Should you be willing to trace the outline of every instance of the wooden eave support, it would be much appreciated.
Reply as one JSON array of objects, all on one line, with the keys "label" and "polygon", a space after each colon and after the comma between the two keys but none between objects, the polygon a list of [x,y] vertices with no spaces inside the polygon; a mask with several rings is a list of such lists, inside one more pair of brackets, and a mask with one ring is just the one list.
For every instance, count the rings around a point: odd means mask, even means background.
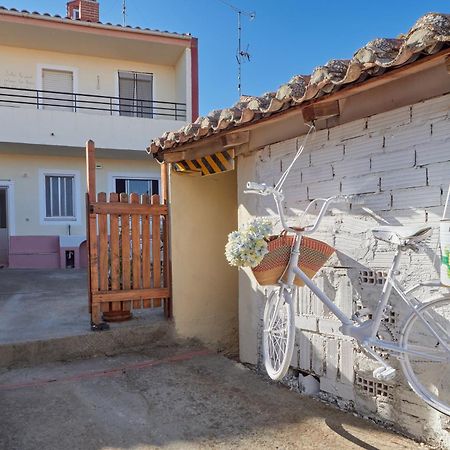
[{"label": "wooden eave support", "polygon": [[338,116],[340,113],[340,111],[338,99],[330,102],[314,103],[303,108],[302,111],[303,118],[305,123],[309,123],[321,119],[326,119],[332,117]]}]

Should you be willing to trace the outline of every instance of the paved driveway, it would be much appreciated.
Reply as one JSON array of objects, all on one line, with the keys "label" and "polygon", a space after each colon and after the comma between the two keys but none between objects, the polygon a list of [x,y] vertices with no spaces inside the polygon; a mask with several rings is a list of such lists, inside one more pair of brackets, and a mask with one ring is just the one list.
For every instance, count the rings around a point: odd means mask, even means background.
[{"label": "paved driveway", "polygon": [[304,397],[282,386],[270,383],[241,365],[202,348],[171,345],[142,353],[64,363],[57,363],[26,369],[18,369],[0,372],[0,448],[7,450],[87,450],[168,448],[173,449],[346,449],[406,449],[425,448],[405,438],[346,413],[336,410],[310,398]]}]

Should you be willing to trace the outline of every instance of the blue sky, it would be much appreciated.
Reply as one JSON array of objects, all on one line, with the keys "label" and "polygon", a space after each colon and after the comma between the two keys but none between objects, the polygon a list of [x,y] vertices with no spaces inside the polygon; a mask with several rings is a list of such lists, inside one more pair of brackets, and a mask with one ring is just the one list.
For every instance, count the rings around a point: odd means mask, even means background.
[{"label": "blue sky", "polygon": [[[243,37],[244,49],[248,44],[252,62],[243,64],[243,94],[258,95],[268,91],[272,91],[296,74],[309,74],[317,66],[335,58],[349,59],[357,49],[376,37],[395,37],[400,33],[407,32],[417,19],[428,11],[450,13],[450,3],[446,0],[384,0],[368,1],[354,0],[303,2],[299,0],[224,0],[248,11],[256,11],[256,18],[253,22],[243,17]],[[180,32],[188,32],[199,38],[200,113],[204,115],[213,109],[231,106],[237,99],[237,84],[236,51],[237,21],[236,14],[219,0],[127,0],[128,8],[127,24]],[[0,0],[0,4],[4,6],[63,15],[65,11],[65,0]],[[100,0],[102,22],[122,23],[121,8],[122,0]]]}]

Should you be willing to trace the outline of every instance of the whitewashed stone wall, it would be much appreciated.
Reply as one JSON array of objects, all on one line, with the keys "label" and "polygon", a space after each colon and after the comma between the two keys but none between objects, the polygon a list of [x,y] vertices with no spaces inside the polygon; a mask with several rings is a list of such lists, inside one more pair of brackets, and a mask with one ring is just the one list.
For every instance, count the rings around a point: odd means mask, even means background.
[{"label": "whitewashed stone wall", "polygon": [[[381,283],[393,257],[393,247],[373,239],[369,229],[378,224],[406,225],[427,223],[436,228],[442,213],[447,189],[450,182],[450,95],[440,97],[317,132],[296,164],[285,185],[286,211],[291,217],[301,214],[311,199],[339,194],[361,194],[365,205],[333,207],[315,237],[333,245],[338,250],[336,255],[315,279],[327,294],[350,316],[358,309],[365,308],[367,315],[376,306],[381,290]],[[352,340],[339,334],[339,323],[311,292],[304,288],[298,295],[296,310],[297,340],[292,366],[318,377],[322,394],[345,403],[362,414],[389,422],[415,436],[449,443],[450,420],[426,405],[408,388],[400,369],[394,381],[381,383],[373,379],[372,370],[377,366],[359,351]],[[258,182],[275,183],[291,160],[298,145],[304,141],[302,137],[269,146],[254,154]],[[437,277],[439,262],[436,252],[438,234],[436,230],[426,253],[405,253],[401,267],[405,284]],[[400,299],[393,295],[391,304],[392,310],[383,335],[396,337],[406,314]],[[259,198],[257,208],[257,215],[274,214],[273,199]]]}]

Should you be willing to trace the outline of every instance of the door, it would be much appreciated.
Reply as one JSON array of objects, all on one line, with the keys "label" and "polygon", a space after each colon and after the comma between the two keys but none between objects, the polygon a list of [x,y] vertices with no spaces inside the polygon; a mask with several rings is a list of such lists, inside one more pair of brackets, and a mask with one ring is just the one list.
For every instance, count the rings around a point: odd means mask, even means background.
[{"label": "door", "polygon": [[7,188],[3,187],[0,187],[0,267],[8,264],[9,245],[8,224],[7,197]]}]

